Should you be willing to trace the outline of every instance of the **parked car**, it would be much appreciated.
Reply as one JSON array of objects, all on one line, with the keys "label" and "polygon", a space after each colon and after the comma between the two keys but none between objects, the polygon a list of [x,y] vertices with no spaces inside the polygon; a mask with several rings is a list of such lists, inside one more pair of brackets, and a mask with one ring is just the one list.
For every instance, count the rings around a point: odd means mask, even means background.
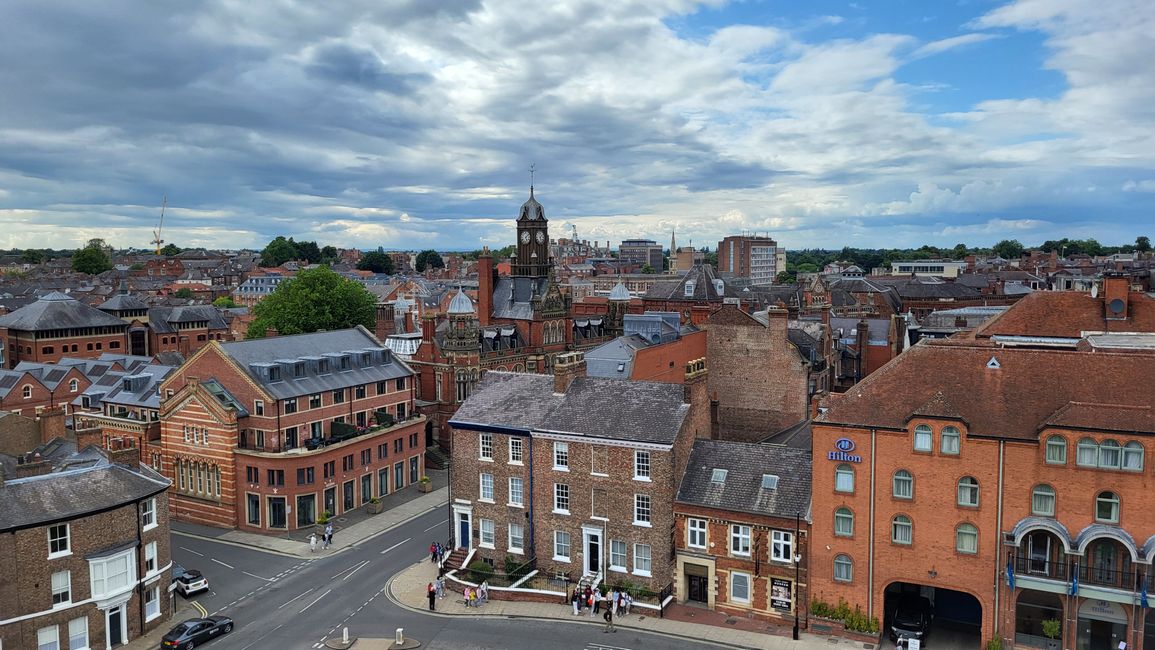
[{"label": "parked car", "polygon": [[929,632],[932,618],[930,601],[924,597],[907,596],[900,599],[892,614],[890,629],[890,637],[897,647],[907,647],[907,639],[916,639],[924,643]]},{"label": "parked car", "polygon": [[197,570],[186,569],[182,566],[174,563],[172,570],[172,579],[175,586],[175,590],[182,594],[186,598],[193,594],[209,589],[208,580]]},{"label": "parked car", "polygon": [[195,647],[232,631],[233,627],[233,619],[219,615],[207,618],[197,619],[189,619],[175,626],[163,637],[161,645],[162,650],[191,650]]}]

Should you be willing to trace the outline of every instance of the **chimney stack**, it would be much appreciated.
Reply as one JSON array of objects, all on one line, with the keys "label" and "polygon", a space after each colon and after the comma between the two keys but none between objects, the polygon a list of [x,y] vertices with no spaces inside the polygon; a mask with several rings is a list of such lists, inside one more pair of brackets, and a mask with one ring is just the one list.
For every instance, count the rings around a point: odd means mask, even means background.
[{"label": "chimney stack", "polygon": [[1127,320],[1128,316],[1129,281],[1127,277],[1121,274],[1108,274],[1103,281],[1104,317],[1108,320]]},{"label": "chimney stack", "polygon": [[477,312],[480,326],[484,327],[489,325],[492,312],[493,289],[496,283],[496,273],[493,258],[487,246],[485,246],[481,255],[478,260],[478,274],[479,282]]},{"label": "chimney stack", "polygon": [[554,394],[564,394],[575,378],[586,376],[586,362],[584,358],[584,353],[576,351],[557,355],[554,366]]},{"label": "chimney stack", "polygon": [[425,314],[422,319],[422,339],[425,341],[433,341],[436,327],[436,322],[434,314]]},{"label": "chimney stack", "polygon": [[395,334],[395,308],[394,303],[378,303],[376,310],[375,336],[382,341],[390,335]]},{"label": "chimney stack", "polygon": [[78,451],[94,445],[98,447],[102,447],[103,435],[102,427],[97,426],[90,426],[83,428],[74,428],[74,434],[76,438],[76,443]]},{"label": "chimney stack", "polygon": [[108,455],[110,462],[124,465],[133,470],[138,470],[140,463],[140,452],[131,439],[115,438],[110,441],[110,448],[108,451]]},{"label": "chimney stack", "polygon": [[47,443],[56,438],[60,438],[65,437],[66,431],[64,408],[60,407],[54,407],[43,410],[37,417],[42,443]]},{"label": "chimney stack", "polygon": [[706,404],[706,384],[707,374],[705,358],[699,358],[687,362],[683,381],[684,393],[684,402],[688,404]]},{"label": "chimney stack", "polygon": [[51,466],[42,458],[38,451],[36,454],[26,454],[18,457],[18,463],[16,469],[16,479],[46,474],[51,471]]}]

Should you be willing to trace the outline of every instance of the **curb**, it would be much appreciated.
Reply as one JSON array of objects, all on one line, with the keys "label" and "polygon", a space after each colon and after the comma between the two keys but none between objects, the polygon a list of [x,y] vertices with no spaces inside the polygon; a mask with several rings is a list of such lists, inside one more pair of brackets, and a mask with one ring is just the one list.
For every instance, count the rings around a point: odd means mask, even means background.
[{"label": "curb", "polygon": [[[541,616],[522,614],[450,614],[413,607],[400,601],[393,592],[393,585],[398,574],[394,574],[389,580],[384,591],[386,598],[395,605],[411,612],[428,616],[434,616],[446,618],[498,618],[510,620],[516,619],[575,624],[601,627],[605,624],[595,621],[571,620],[563,618]],[[684,640],[705,645],[742,650],[758,650],[754,647],[714,640],[708,640],[676,633],[659,631],[623,625],[615,621],[616,628],[634,632]]]}]

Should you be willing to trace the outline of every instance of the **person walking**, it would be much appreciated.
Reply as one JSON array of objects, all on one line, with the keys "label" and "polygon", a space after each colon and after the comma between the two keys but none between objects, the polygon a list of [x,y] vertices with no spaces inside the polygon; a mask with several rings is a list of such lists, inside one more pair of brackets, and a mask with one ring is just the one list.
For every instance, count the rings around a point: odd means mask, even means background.
[{"label": "person walking", "polygon": [[315,533],[310,533],[309,540],[309,544],[310,552],[313,553],[316,551],[317,541],[317,537]]},{"label": "person walking", "polygon": [[580,609],[581,595],[579,589],[580,589],[579,585],[574,587],[571,597],[571,603],[573,610],[573,615],[576,616],[580,615]]},{"label": "person walking", "polygon": [[470,592],[470,597],[471,607],[475,608],[479,608],[479,600],[478,589],[472,588]]},{"label": "person walking", "polygon": [[613,623],[613,615],[612,607],[607,606],[603,615],[606,625],[603,629],[603,633],[617,633]]},{"label": "person walking", "polygon": [[435,603],[437,596],[436,589],[433,583],[429,583],[427,589],[427,595],[429,606],[429,611],[435,611]]},{"label": "person walking", "polygon": [[629,616],[633,600],[631,596],[627,590],[625,597],[625,615]]},{"label": "person walking", "polygon": [[333,534],[333,525],[330,523],[326,525],[325,532],[324,547],[327,549],[332,546]]},{"label": "person walking", "polygon": [[487,604],[488,600],[488,583],[485,579],[480,585],[478,591],[478,598],[481,605]]},{"label": "person walking", "polygon": [[431,558],[431,562],[436,563],[438,555],[437,546],[437,542],[432,542],[429,549]]},{"label": "person walking", "polygon": [[434,583],[436,593],[438,598],[442,599],[445,597],[444,580],[443,576],[439,576]]}]

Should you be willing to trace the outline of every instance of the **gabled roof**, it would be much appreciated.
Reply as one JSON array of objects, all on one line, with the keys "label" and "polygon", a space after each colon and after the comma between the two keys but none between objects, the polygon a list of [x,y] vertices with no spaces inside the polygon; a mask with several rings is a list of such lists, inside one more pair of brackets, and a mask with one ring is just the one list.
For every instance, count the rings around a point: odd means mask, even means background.
[{"label": "gabled roof", "polygon": [[43,296],[37,301],[1,317],[0,328],[24,331],[42,331],[89,327],[105,327],[128,328],[123,320],[81,302],[67,295],[57,292],[53,292]]},{"label": "gabled roof", "polygon": [[174,324],[180,323],[207,322],[207,329],[227,329],[227,325],[219,311],[211,305],[188,305],[175,307],[154,307],[148,311],[149,325],[154,332],[164,334],[173,333],[178,331]]},{"label": "gabled roof", "polygon": [[[811,496],[811,451],[777,445],[696,439],[675,501],[680,503],[729,511],[783,517],[808,516]],[[778,476],[777,488],[763,488],[763,475]],[[713,482],[714,469],[727,469],[724,482]]]},{"label": "gabled roof", "polygon": [[[651,285],[644,294],[644,299],[651,300],[686,301],[720,301],[726,295],[736,296],[728,284],[723,283],[723,292],[719,294],[714,280],[719,280],[712,265],[706,264],[697,264],[689,269],[687,273],[676,280],[660,280]],[[692,283],[691,294],[686,296],[686,287],[688,283]]]},{"label": "gabled roof", "polygon": [[1092,297],[1089,293],[1069,291],[1037,291],[1024,296],[1002,315],[988,321],[973,332],[976,338],[988,338],[994,336],[1040,336],[1079,339],[1083,332],[1155,332],[1155,299],[1143,293],[1132,292],[1128,295],[1127,320],[1106,320],[1105,296]]}]

